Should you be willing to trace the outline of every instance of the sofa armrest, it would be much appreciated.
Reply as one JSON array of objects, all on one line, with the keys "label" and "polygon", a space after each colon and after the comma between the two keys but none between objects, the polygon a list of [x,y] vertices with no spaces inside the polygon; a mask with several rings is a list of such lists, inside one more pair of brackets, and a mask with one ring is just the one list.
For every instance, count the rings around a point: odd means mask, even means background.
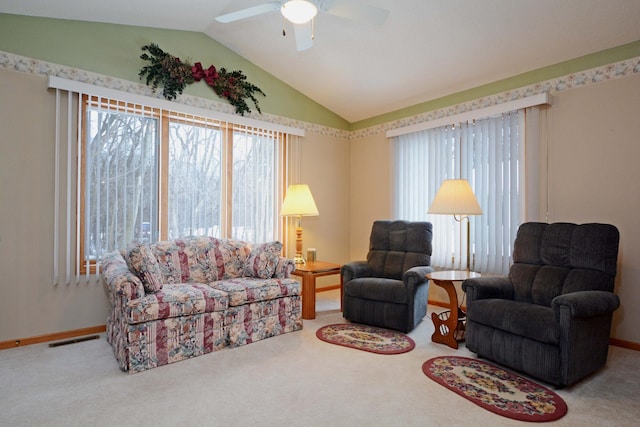
[{"label": "sofa armrest", "polygon": [[584,318],[593,317],[605,314],[611,313],[617,309],[620,304],[618,296],[610,292],[604,291],[578,291],[557,296],[553,299],[551,304],[556,319],[560,319],[560,313],[563,308],[568,310],[569,314],[572,318],[576,317]]},{"label": "sofa armrest", "polygon": [[431,266],[416,266],[411,268],[404,272],[403,277],[403,282],[407,287],[416,286],[427,280],[426,275],[434,271]]},{"label": "sofa armrest", "polygon": [[355,261],[343,265],[341,268],[341,275],[343,283],[346,283],[351,280],[361,277],[371,277],[371,270],[369,264],[365,261]]},{"label": "sofa armrest", "polygon": [[136,299],[145,296],[144,288],[140,279],[130,271],[122,255],[119,251],[115,251],[105,254],[102,260],[102,276],[105,284],[110,293],[114,295],[122,296],[128,299]]},{"label": "sofa armrest", "polygon": [[295,263],[292,259],[286,257],[280,256],[276,267],[275,272],[273,278],[289,278],[291,274],[296,268]]},{"label": "sofa armrest", "polygon": [[513,299],[514,292],[511,280],[506,276],[490,276],[486,277],[481,277],[466,279],[462,284],[462,288],[466,294],[467,301],[470,303],[475,300],[486,299]]}]

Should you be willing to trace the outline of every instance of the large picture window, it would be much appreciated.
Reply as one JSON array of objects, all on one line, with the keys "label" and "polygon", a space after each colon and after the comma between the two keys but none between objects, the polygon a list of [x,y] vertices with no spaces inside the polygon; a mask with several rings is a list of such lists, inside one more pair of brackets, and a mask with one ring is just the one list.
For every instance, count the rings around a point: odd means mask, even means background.
[{"label": "large picture window", "polygon": [[232,238],[258,242],[281,239],[278,211],[283,183],[286,134],[154,108],[97,97],[83,95],[81,120],[81,170],[78,188],[80,205],[80,262],[85,273],[107,251],[125,247],[135,241],[146,243],[190,235],[203,235]]}]

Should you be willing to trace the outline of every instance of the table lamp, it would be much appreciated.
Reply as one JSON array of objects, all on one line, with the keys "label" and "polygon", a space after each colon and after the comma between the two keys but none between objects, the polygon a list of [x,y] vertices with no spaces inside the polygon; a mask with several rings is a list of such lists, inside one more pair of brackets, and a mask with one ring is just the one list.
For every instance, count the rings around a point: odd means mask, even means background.
[{"label": "table lamp", "polygon": [[315,216],[320,215],[308,185],[304,184],[296,184],[288,187],[281,209],[281,216],[296,216],[298,219],[296,230],[296,254],[293,261],[297,264],[305,264],[305,260],[302,253],[303,248],[302,241],[302,237],[301,216]]},{"label": "table lamp", "polygon": [[449,179],[443,181],[435,197],[432,202],[428,212],[430,214],[446,214],[453,215],[456,221],[461,222],[465,219],[467,220],[467,271],[470,271],[470,226],[469,215],[482,215],[482,210],[467,180],[463,179]]}]

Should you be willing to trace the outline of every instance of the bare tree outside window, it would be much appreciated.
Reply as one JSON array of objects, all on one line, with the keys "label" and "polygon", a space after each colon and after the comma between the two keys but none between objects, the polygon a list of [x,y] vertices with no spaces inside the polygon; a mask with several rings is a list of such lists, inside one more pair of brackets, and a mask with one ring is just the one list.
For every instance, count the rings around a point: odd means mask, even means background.
[{"label": "bare tree outside window", "polygon": [[254,128],[247,128],[229,123],[105,99],[85,96],[83,102],[82,170],[80,188],[80,219],[81,241],[80,256],[81,270],[92,269],[95,262],[107,251],[125,248],[134,242],[147,243],[193,235],[240,239],[251,242],[264,242],[279,239],[280,179],[283,175],[285,134]]},{"label": "bare tree outside window", "polygon": [[158,228],[155,211],[157,188],[157,135],[158,121],[154,118],[120,112],[111,112],[92,107],[88,112],[88,119],[85,169],[86,189],[84,196],[84,227],[85,257],[95,261],[106,249],[122,247],[133,241],[148,242],[157,236],[151,231]]},{"label": "bare tree outside window", "polygon": [[221,182],[221,162],[222,132],[218,129],[179,123],[170,123],[169,160],[168,237],[173,239],[181,236],[192,235],[203,235],[220,237],[221,214],[220,209],[222,197]]}]

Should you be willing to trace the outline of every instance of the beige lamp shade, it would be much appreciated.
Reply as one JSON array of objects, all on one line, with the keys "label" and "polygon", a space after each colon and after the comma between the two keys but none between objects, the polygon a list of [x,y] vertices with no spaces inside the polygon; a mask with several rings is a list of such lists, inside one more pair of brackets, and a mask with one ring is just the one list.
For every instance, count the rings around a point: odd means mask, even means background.
[{"label": "beige lamp shade", "polygon": [[285,196],[281,209],[281,216],[296,216],[298,220],[296,231],[296,254],[293,261],[297,264],[305,264],[305,260],[302,254],[303,249],[301,219],[302,216],[315,216],[320,215],[308,185],[302,184],[290,185]]},{"label": "beige lamp shade", "polygon": [[451,179],[444,180],[429,208],[428,214],[476,215],[482,215],[482,210],[467,180],[463,179]]},{"label": "beige lamp shade", "polygon": [[289,186],[282,205],[280,214],[283,216],[315,216],[320,215],[308,185],[304,184],[297,184]]}]

